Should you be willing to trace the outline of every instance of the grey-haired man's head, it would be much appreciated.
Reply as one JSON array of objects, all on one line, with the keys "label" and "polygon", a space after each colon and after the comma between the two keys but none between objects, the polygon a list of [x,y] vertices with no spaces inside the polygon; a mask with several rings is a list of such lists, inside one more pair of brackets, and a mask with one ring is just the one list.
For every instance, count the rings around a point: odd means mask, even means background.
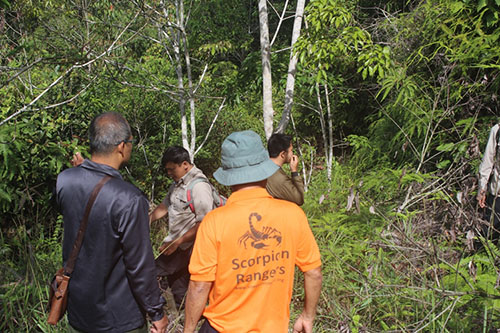
[{"label": "grey-haired man's head", "polygon": [[109,113],[104,113],[97,116],[92,120],[89,130],[90,153],[94,155],[105,155],[110,154],[114,150],[116,146],[123,142],[131,140],[132,134],[130,126],[126,120],[121,114],[114,112],[107,112]]}]

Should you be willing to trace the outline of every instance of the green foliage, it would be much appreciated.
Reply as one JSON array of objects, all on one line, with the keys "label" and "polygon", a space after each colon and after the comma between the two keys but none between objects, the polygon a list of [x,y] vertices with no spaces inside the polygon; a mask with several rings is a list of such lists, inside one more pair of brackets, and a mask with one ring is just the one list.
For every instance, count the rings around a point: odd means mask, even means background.
[{"label": "green foliage", "polygon": [[[308,2],[303,30],[295,50],[299,57],[292,117],[298,142],[309,142],[302,150],[315,153],[312,176],[304,207],[321,248],[325,278],[314,332],[348,331],[482,331],[498,326],[497,249],[493,244],[469,257],[464,256],[465,233],[478,218],[473,199],[480,147],[484,147],[490,127],[498,121],[500,11],[498,0],[464,0],[392,2],[317,0]],[[60,263],[61,220],[52,209],[50,199],[56,174],[68,166],[70,155],[78,149],[88,158],[86,133],[91,117],[106,110],[122,112],[129,121],[138,141],[124,175],[148,195],[153,205],[163,198],[170,182],[159,164],[164,148],[181,143],[179,97],[188,90],[178,90],[177,65],[185,66],[185,57],[176,64],[168,38],[160,39],[161,30],[173,23],[159,13],[174,14],[174,3],[168,2],[161,9],[155,1],[138,8],[137,3],[103,0],[88,2],[0,0],[0,123],[0,173],[1,263],[2,331],[54,331],[45,324],[46,282]],[[191,56],[196,112],[197,145],[203,141],[224,98],[224,105],[203,148],[195,155],[195,163],[209,175],[219,166],[220,144],[234,130],[254,129],[262,135],[261,66],[257,6],[255,2],[192,1],[186,27],[188,51]],[[272,53],[275,117],[279,118],[287,72],[288,52]],[[330,184],[323,169],[325,150],[321,125],[331,113],[335,157]],[[287,49],[293,19],[283,21],[272,50]],[[284,2],[270,1],[274,8],[269,18],[271,32],[278,24]],[[163,221],[151,226],[155,251],[166,233]],[[302,311],[303,288],[294,288],[292,318]],[[301,285],[301,274],[297,274],[296,285]]]},{"label": "green foliage", "polygon": [[246,3],[226,0],[225,1],[209,2],[201,1],[193,9],[192,15],[197,17],[190,22],[191,42],[197,57],[211,58],[215,60],[229,59],[233,63],[239,63],[242,59],[242,55],[250,50],[250,46],[253,41],[253,36],[248,33],[248,28],[256,23],[254,14]]},{"label": "green foliage", "polygon": [[[496,323],[500,317],[499,306],[499,302],[500,294],[498,290],[497,281],[498,272],[495,263],[500,254],[496,246],[489,240],[485,251],[476,253],[474,255],[462,258],[454,265],[447,262],[443,262],[437,266],[442,275],[436,288],[441,288],[449,293],[453,298],[454,304],[466,317],[473,318],[482,312],[484,312],[488,322]],[[474,322],[470,322],[466,320],[460,324],[450,320],[450,329],[473,330],[475,326]],[[434,266],[428,269],[436,269]],[[468,323],[464,327],[464,322]]]},{"label": "green foliage", "polygon": [[6,125],[0,127],[0,146],[1,158],[0,171],[3,181],[0,187],[1,198],[0,205],[0,212],[3,217],[3,226],[9,226],[9,219],[24,211],[29,206],[33,207],[45,204],[51,193],[50,185],[53,180],[52,176],[60,172],[70,152],[78,148],[78,142],[71,139],[61,140],[60,134],[61,128],[67,125],[69,119],[63,116],[56,119],[50,117],[45,113],[35,114],[14,126]]},{"label": "green foliage", "polygon": [[[6,234],[0,240],[2,249],[0,256],[2,269],[0,275],[2,283],[0,294],[2,306],[0,328],[3,332],[30,331],[56,332],[63,331],[66,322],[65,318],[59,328],[53,329],[46,323],[47,317],[46,310],[48,295],[48,282],[52,275],[61,266],[62,219],[58,219],[51,230],[51,236],[46,238],[44,229],[34,227],[30,229],[25,229],[26,221],[19,220],[17,224],[8,229]],[[38,222],[38,226],[43,225]]]},{"label": "green foliage", "polygon": [[406,163],[411,160],[416,167],[428,170],[449,168],[456,164],[461,158],[466,157],[474,131],[474,123],[480,112],[496,109],[495,102],[498,89],[498,55],[500,50],[497,42],[500,32],[498,25],[486,29],[477,8],[466,2],[445,1],[445,2],[426,2],[421,4],[413,11],[402,16],[401,21],[393,21],[387,25],[388,30],[394,29],[394,35],[390,41],[393,60],[399,66],[389,67],[381,81],[381,88],[377,96],[385,103],[377,115],[372,115],[371,134],[370,138],[397,164]]},{"label": "green foliage", "polygon": [[[463,246],[461,242],[453,243],[446,239],[442,233],[430,231],[427,219],[434,219],[433,214],[441,216],[439,210],[449,210],[454,201],[443,191],[434,193],[421,191],[415,195],[424,203],[417,208],[402,211],[398,209],[406,194],[421,189],[430,189],[429,185],[438,181],[439,177],[414,171],[410,167],[397,169],[390,168],[370,169],[368,163],[360,168],[356,160],[352,160],[350,165],[335,165],[330,186],[322,174],[317,174],[307,194],[305,208],[322,253],[324,284],[315,330],[323,332],[348,328],[354,332],[400,330],[447,331],[468,332],[496,326],[499,318],[497,303],[498,291],[496,287],[498,273],[495,264],[500,253],[494,244],[489,243],[486,253],[479,252],[470,257],[463,258]],[[370,141],[362,137],[352,137],[352,144],[358,149],[370,147]],[[451,151],[451,147],[442,144],[441,149]],[[433,205],[432,214],[425,208],[429,205]],[[350,197],[354,202],[348,210]],[[300,311],[300,304],[293,307]],[[296,297],[302,297],[299,292]]]},{"label": "green foliage", "polygon": [[334,70],[346,63],[357,63],[359,67],[357,71],[361,72],[363,80],[369,77],[383,77],[386,70],[391,66],[390,49],[385,46],[374,44],[368,31],[359,26],[352,15],[352,9],[346,7],[344,1],[315,0],[310,2],[306,9],[306,19],[308,23],[308,27],[297,42],[295,47],[301,63],[310,68],[317,71],[316,80],[321,81],[327,78],[327,73],[330,69]]}]

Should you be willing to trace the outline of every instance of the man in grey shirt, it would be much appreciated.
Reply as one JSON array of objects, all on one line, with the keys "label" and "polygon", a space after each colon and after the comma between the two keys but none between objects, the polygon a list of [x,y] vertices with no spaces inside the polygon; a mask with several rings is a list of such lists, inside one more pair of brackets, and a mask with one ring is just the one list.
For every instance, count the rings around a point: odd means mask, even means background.
[{"label": "man in grey shirt", "polygon": [[[150,222],[160,219],[168,214],[168,226],[169,232],[159,250],[163,253],[157,260],[159,276],[167,278],[167,282],[172,292],[177,308],[181,308],[186,293],[190,278],[188,266],[198,226],[205,214],[214,208],[211,186],[203,172],[190,162],[189,153],[182,147],[174,146],[168,148],[163,155],[162,164],[174,182],[170,187],[166,196],[150,215]],[[199,178],[205,179],[196,183],[192,189],[192,210],[189,205],[187,197],[187,191],[190,182]]]}]

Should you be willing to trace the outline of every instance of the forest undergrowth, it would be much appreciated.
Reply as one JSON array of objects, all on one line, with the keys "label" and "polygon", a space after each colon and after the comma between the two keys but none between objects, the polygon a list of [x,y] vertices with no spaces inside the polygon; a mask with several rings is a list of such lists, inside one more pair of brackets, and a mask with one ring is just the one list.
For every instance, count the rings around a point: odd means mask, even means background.
[{"label": "forest undergrowth", "polygon": [[[322,254],[324,279],[314,332],[495,332],[500,326],[499,260],[500,250],[492,242],[477,238],[477,228],[482,222],[474,200],[476,180],[464,166],[442,174],[423,175],[404,170],[382,169],[366,173],[355,179],[353,167],[336,164],[333,170],[331,186],[322,172],[316,174],[307,194],[304,207]],[[59,265],[61,256],[62,218],[52,214],[51,230],[25,230],[26,221],[18,220],[15,227],[2,231],[1,245],[1,291],[2,315],[0,326],[1,332],[65,332],[66,318],[55,328],[46,324],[47,281]],[[303,299],[302,275],[297,272],[291,308],[291,324],[300,313]],[[165,233],[162,221],[152,225],[152,248],[157,249]],[[177,329],[182,318],[172,315]],[[42,226],[48,224],[40,222],[32,225]]]},{"label": "forest undergrowth", "polygon": [[336,165],[330,186],[318,179],[311,188],[305,208],[322,252],[324,280],[315,332],[496,332],[500,325],[499,299],[500,271],[500,252],[496,244],[479,236],[479,229],[487,222],[482,220],[482,212],[478,211],[475,199],[477,180],[471,168],[475,155],[471,160],[458,163],[445,171],[437,171],[432,174],[421,174],[405,169],[381,169],[371,171],[353,180],[354,169]]},{"label": "forest undergrowth", "polygon": [[[294,146],[308,170],[304,174],[309,186],[304,207],[322,254],[324,280],[314,332],[500,332],[500,251],[495,243],[481,238],[478,231],[486,226],[476,202],[478,166],[492,126],[499,123],[500,59],[500,1],[439,0],[417,1],[360,1],[309,0],[304,12],[304,25],[295,46],[299,60],[294,84],[291,123],[287,131],[294,134]],[[69,165],[68,157],[78,150],[86,155],[86,131],[92,117],[106,109],[121,112],[130,122],[137,144],[124,176],[156,202],[164,195],[169,181],[158,160],[166,146],[181,144],[192,152],[197,165],[208,175],[219,166],[219,151],[223,138],[236,130],[253,129],[262,135],[263,74],[259,38],[261,12],[256,2],[220,1],[190,1],[188,25],[172,30],[188,2],[148,2],[148,6],[136,1],[22,1],[0,0],[0,199],[0,332],[66,332],[66,318],[55,329],[45,324],[49,280],[61,263],[62,220],[49,201],[56,174]],[[289,1],[267,1],[279,15],[268,15],[273,38],[271,93],[277,121],[289,94],[288,82],[290,41],[295,24],[282,23]],[[291,324],[299,314],[303,303],[302,274],[297,273],[291,307]],[[152,243],[156,253],[166,231],[161,221],[152,225]],[[183,317],[175,317],[175,330]],[[194,92],[185,93],[193,82]]]}]

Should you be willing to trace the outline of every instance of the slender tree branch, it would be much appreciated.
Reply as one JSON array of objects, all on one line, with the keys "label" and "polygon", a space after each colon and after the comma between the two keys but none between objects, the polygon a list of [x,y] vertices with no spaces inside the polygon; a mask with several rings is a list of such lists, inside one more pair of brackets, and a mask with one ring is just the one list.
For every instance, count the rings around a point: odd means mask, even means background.
[{"label": "slender tree branch", "polygon": [[[289,0],[286,0],[283,9],[282,13],[279,17],[279,20],[278,25],[275,32],[274,31],[274,35],[270,43],[271,47],[273,45],[275,40],[278,35],[281,25],[284,20],[284,18],[288,4]],[[269,3],[270,5],[273,9],[276,13],[276,11],[270,2]]]},{"label": "slender tree branch", "polygon": [[224,98],[220,106],[219,107],[217,112],[213,119],[207,132],[204,139],[200,145],[198,147],[194,153],[193,155],[194,157],[203,146],[207,140],[215,123],[217,119],[219,114],[225,105],[226,98]]},{"label": "slender tree branch", "polygon": [[1,72],[8,71],[14,71],[18,70],[18,72],[11,77],[6,80],[0,87],[0,89],[4,87],[9,83],[18,77],[26,71],[32,68],[36,65],[44,60],[43,58],[38,58],[33,62],[26,66],[19,68],[12,68],[4,66],[1,66],[0,69]]},{"label": "slender tree branch", "polygon": [[87,85],[71,98],[66,100],[65,101],[54,104],[40,108],[32,109],[32,111],[37,111],[44,110],[57,107],[63,105],[67,104],[73,101],[90,87],[93,82],[97,79],[97,76],[95,76]]},{"label": "slender tree branch", "polygon": [[55,86],[64,78],[68,75],[75,69],[85,67],[95,62],[106,55],[109,55],[115,48],[116,43],[117,43],[128,28],[135,20],[138,16],[139,12],[138,12],[125,28],[121,31],[110,46],[102,53],[98,56],[82,64],[77,63],[73,65],[69,68],[61,75],[56,79],[36,97],[28,104],[23,107],[12,114],[0,122],[0,126],[1,126],[23,112],[27,111],[51,89]]}]

